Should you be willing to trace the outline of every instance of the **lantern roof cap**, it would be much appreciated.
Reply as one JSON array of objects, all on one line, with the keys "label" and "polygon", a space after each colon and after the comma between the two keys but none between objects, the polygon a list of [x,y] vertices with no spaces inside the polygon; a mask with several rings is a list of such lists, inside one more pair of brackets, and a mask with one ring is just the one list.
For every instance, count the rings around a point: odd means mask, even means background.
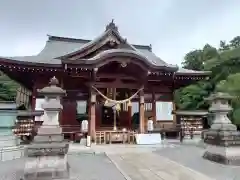
[{"label": "lantern roof cap", "polygon": [[212,94],[207,98],[205,98],[205,100],[209,101],[220,100],[222,99],[226,100],[230,100],[234,98],[235,97],[225,92],[217,92]]},{"label": "lantern roof cap", "polygon": [[58,79],[54,76],[54,77],[50,79],[49,86],[42,88],[43,89],[38,89],[38,93],[44,95],[49,96],[47,95],[51,95],[62,96],[66,94],[66,91],[62,89],[63,88],[57,86],[59,83]]}]

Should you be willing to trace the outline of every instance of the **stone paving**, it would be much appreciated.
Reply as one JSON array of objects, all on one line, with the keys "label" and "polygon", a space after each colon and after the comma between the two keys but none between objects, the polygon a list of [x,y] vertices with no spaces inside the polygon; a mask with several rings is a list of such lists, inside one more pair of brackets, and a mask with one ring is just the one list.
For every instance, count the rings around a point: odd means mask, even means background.
[{"label": "stone paving", "polygon": [[[71,175],[70,179],[75,180],[125,180],[124,176],[121,174],[114,164],[110,161],[108,157],[102,154],[95,155],[93,154],[80,154],[78,155],[69,155],[68,158],[70,166],[70,175]],[[13,160],[11,161],[1,162],[0,165],[0,180],[19,180],[22,176],[23,178],[24,162],[25,162],[24,157],[20,159]]]},{"label": "stone paving", "polygon": [[[173,142],[169,143],[165,142],[160,145],[150,145],[146,146],[136,145],[94,145],[90,148],[76,144],[71,144],[70,146],[68,158],[69,159],[71,179],[86,180],[141,180],[214,180],[240,180],[240,172],[238,167],[232,167],[216,164],[205,160],[201,158],[203,152],[203,148],[200,148],[193,145],[182,145],[179,143]],[[0,180],[19,180],[23,175],[24,162],[26,161],[22,158],[17,160],[2,162],[0,164]]]},{"label": "stone paving", "polygon": [[207,175],[208,176],[214,179],[219,180],[240,180],[240,167],[234,166],[228,166],[219,164],[203,159],[202,157],[204,150],[204,148],[197,147],[193,145],[178,145],[180,146],[176,146],[176,148],[164,148],[160,149],[160,147],[156,152],[156,154],[166,157],[178,163],[180,163],[185,166]]},{"label": "stone paving", "polygon": [[126,179],[139,180],[186,180],[184,179],[191,180],[211,180],[207,176],[192,170],[167,159],[154,153],[161,149],[177,149],[180,145],[169,144],[151,145],[100,145],[94,146],[94,145],[90,148],[86,148],[79,146],[75,144],[75,145],[70,146],[70,152],[74,153],[79,153],[80,151],[84,152],[88,151],[90,153],[95,153],[99,154],[106,153],[108,157],[109,157],[119,170],[125,177]]},{"label": "stone paving", "polygon": [[108,155],[110,158],[112,160],[117,164],[121,171],[125,172],[125,176],[129,177],[129,179],[136,180],[211,180],[210,178],[204,175],[197,172],[193,171],[190,169],[168,160],[168,159],[152,153],[128,153],[126,154],[112,154]]}]

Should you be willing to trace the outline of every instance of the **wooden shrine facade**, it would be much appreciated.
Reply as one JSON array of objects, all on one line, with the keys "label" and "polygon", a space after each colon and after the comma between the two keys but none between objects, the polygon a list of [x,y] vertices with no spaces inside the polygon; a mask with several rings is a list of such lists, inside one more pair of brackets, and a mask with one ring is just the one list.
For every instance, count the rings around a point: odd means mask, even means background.
[{"label": "wooden shrine facade", "polygon": [[169,102],[174,110],[173,95],[174,90],[190,84],[195,81],[208,77],[209,72],[196,71],[184,69],[168,64],[155,55],[152,51],[151,46],[133,45],[121,36],[114,22],[111,22],[100,36],[91,41],[87,40],[53,36],[50,36],[43,50],[37,56],[13,57],[0,57],[0,70],[19,83],[31,91],[31,107],[36,110],[36,102],[42,98],[37,95],[37,90],[47,85],[50,78],[56,76],[60,82],[60,86],[67,91],[67,96],[62,99],[63,109],[59,117],[59,121],[63,125],[79,126],[80,122],[77,119],[77,112],[79,101],[87,108],[84,113],[88,113],[89,125],[89,133],[94,136],[96,129],[106,128],[110,128],[114,125],[111,118],[107,120],[111,116],[111,112],[105,116],[105,110],[107,113],[106,103],[107,99],[114,102],[119,102],[120,107],[117,116],[117,124],[118,128],[124,128],[128,129],[133,128],[133,111],[138,113],[137,128],[143,134],[146,130],[146,120],[152,117],[154,124],[165,123],[176,124],[176,120],[173,114],[172,119],[161,119],[161,113],[171,110],[161,108],[160,102]]}]

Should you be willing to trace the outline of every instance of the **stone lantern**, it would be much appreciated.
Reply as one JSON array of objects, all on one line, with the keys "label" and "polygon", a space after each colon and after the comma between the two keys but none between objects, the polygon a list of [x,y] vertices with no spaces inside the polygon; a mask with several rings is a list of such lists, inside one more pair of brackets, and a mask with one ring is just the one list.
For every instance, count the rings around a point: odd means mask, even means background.
[{"label": "stone lantern", "polygon": [[240,134],[237,130],[237,127],[232,123],[228,117],[228,113],[232,110],[232,108],[229,103],[230,100],[234,98],[234,97],[226,93],[218,92],[205,99],[208,101],[210,101],[211,105],[209,109],[209,113],[213,114],[213,121],[210,129],[205,132],[204,142],[207,144],[206,150],[203,156],[204,158],[220,163],[225,164],[240,165]]},{"label": "stone lantern", "polygon": [[62,108],[60,98],[66,94],[66,91],[59,87],[57,87],[58,81],[54,76],[50,81],[49,86],[45,87],[42,89],[38,90],[38,93],[45,96],[45,102],[42,106],[44,111],[43,118],[43,122],[42,126],[38,130],[38,132],[33,141],[31,145],[28,146],[26,151],[28,158],[25,167],[25,171],[24,175],[25,179],[36,179],[34,180],[43,179],[60,179],[69,177],[69,169],[66,156],[68,149],[69,145],[66,141],[65,143],[61,128],[59,125],[59,113]]}]

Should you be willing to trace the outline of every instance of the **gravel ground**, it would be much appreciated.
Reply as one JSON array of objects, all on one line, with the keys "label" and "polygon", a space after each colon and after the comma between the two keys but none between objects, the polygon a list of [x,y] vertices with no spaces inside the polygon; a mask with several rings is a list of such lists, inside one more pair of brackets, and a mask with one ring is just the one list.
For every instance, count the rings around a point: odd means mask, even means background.
[{"label": "gravel ground", "polygon": [[[70,167],[70,171],[71,179],[84,180],[125,180],[125,179],[112,162],[105,155],[101,154],[97,155],[91,154],[79,154],[77,155],[70,155],[68,156],[68,160]],[[24,165],[25,159],[21,158],[21,159],[3,162],[0,163],[0,180],[19,180],[23,175]]]},{"label": "gravel ground", "polygon": [[187,145],[179,145],[181,146],[177,146],[174,148],[169,148],[157,149],[156,153],[162,156],[164,156],[170,159],[183,165],[207,175],[208,176],[217,180],[240,180],[240,167],[232,166],[228,166],[219,164],[203,159],[202,156],[204,152],[204,148],[197,147],[192,145],[193,146]]}]

